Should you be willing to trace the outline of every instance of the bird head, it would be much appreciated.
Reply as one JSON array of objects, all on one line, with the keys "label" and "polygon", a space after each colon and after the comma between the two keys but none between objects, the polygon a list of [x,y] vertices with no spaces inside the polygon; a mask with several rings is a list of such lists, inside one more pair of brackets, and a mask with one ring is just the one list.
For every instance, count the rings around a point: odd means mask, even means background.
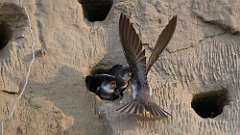
[{"label": "bird head", "polygon": [[123,69],[121,74],[120,77],[122,79],[126,82],[127,82],[131,79],[132,75],[132,73],[128,67]]},{"label": "bird head", "polygon": [[110,93],[108,94],[113,93],[114,93],[114,91],[117,87],[116,81],[115,80],[111,80],[109,81],[104,81],[101,86],[102,90],[106,93]]}]

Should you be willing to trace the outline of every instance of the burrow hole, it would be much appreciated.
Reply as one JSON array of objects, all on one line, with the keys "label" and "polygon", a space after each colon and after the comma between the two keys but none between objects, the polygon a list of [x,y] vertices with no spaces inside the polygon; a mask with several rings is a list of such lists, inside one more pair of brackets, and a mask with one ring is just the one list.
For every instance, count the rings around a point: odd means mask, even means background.
[{"label": "burrow hole", "polygon": [[229,103],[228,94],[226,89],[222,89],[220,90],[200,93],[195,95],[192,100],[191,106],[200,117],[205,118],[214,118],[222,113],[223,111],[224,106],[228,104]]},{"label": "burrow hole", "polygon": [[10,39],[11,41],[12,35],[12,31],[9,25],[4,22],[0,22],[0,50],[1,50],[5,48],[9,41]]},{"label": "burrow hole", "polygon": [[[89,85],[92,84],[89,82],[91,82],[89,78],[87,77],[90,76],[97,74],[107,74],[109,73],[109,69],[112,68],[112,65],[107,62],[108,61],[103,60],[93,66],[88,68],[90,69],[90,72],[89,73],[85,78],[86,87],[91,91],[93,90],[91,90],[92,88],[95,89],[97,88],[93,85]],[[95,84],[99,84],[99,82],[95,82]]]},{"label": "burrow hole", "polygon": [[101,21],[105,20],[105,19],[107,16],[113,4],[113,0],[77,0],[82,4],[83,10],[83,11],[85,18],[87,18],[88,21],[93,22],[97,21]]}]

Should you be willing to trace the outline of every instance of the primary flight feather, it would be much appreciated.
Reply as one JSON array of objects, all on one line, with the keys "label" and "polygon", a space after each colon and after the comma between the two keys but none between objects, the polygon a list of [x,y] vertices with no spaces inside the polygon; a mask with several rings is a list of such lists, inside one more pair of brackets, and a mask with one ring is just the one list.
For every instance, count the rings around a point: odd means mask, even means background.
[{"label": "primary flight feather", "polygon": [[127,17],[123,14],[121,14],[119,22],[119,30],[121,43],[131,72],[132,72],[132,76],[130,81],[131,87],[133,91],[133,100],[117,109],[116,111],[124,113],[137,114],[149,114],[152,116],[160,118],[169,116],[170,114],[153,102],[149,93],[150,88],[147,79],[147,73],[158,58],[163,49],[166,47],[172,36],[175,30],[176,26],[177,16],[173,17],[169,23],[160,35],[160,36],[149,60],[148,64],[146,64],[146,60],[145,51],[142,46],[142,43],[132,25]]}]

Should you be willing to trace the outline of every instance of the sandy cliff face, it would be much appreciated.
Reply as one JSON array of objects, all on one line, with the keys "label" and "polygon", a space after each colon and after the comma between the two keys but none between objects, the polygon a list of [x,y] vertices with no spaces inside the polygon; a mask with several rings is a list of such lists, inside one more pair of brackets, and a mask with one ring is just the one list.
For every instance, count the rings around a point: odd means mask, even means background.
[{"label": "sandy cliff face", "polygon": [[[6,118],[11,110],[14,102],[22,89],[29,65],[32,59],[32,45],[35,45],[34,50],[36,57],[25,93],[18,105],[12,119],[4,121],[4,134],[9,135],[92,135],[111,134],[138,135],[180,134],[184,135],[191,134],[201,135],[210,134],[236,134],[240,132],[239,111],[240,113],[239,72],[240,40],[239,35],[240,27],[239,22],[240,4],[238,0],[156,0],[102,0],[102,4],[96,4],[96,0],[68,0],[0,0],[0,66],[1,70],[0,87],[0,119]],[[173,15],[178,15],[178,21],[177,28],[172,40],[148,75],[149,82],[153,90],[155,102],[172,114],[171,118],[159,121],[143,120],[133,116],[121,115],[113,111],[119,105],[119,101],[113,102],[103,102],[98,99],[86,89],[84,81],[86,75],[98,64],[97,68],[106,68],[118,63],[126,64],[119,39],[118,26],[119,15],[123,12],[128,15],[145,46],[148,55],[150,53],[161,31]],[[127,102],[131,96],[128,91],[121,102]],[[33,38],[28,27],[31,23]],[[28,14],[31,20],[29,25]],[[101,10],[94,8],[98,6]]]}]

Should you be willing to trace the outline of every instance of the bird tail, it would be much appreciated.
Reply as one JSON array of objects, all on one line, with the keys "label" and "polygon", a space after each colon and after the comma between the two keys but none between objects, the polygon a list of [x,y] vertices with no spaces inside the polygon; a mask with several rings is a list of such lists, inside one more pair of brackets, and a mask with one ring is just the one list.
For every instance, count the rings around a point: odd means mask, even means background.
[{"label": "bird tail", "polygon": [[122,106],[115,110],[118,112],[123,113],[134,114],[142,116],[146,116],[156,118],[168,118],[166,117],[171,116],[170,114],[156,104],[152,102],[146,101],[143,99],[135,99]]}]

